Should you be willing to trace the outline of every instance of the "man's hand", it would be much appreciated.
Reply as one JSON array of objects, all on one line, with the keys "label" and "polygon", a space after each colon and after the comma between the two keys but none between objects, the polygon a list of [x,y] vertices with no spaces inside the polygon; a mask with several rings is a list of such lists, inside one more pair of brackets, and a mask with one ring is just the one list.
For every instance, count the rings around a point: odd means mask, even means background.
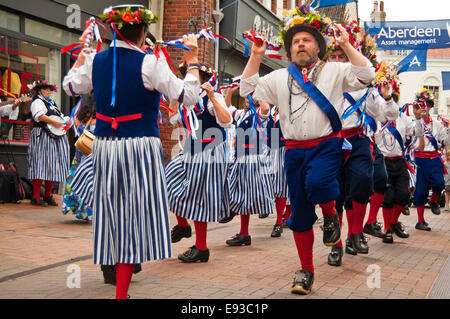
[{"label": "man's hand", "polygon": [[210,99],[214,98],[214,89],[210,83],[206,82],[202,84],[201,87],[202,88],[205,90],[208,97]]},{"label": "man's hand", "polygon": [[21,99],[17,98],[18,99],[15,99],[13,104],[12,106],[12,110],[15,110],[20,103],[22,102]]},{"label": "man's hand", "polygon": [[196,37],[193,33],[188,35],[184,35],[183,38],[183,44],[191,50],[189,51],[183,50],[185,60],[187,64],[198,63],[198,42]]},{"label": "man's hand", "polygon": [[82,51],[79,54],[77,59],[74,65],[72,66],[75,68],[82,67],[80,66],[84,65],[85,61],[85,57]]},{"label": "man's hand", "polygon": [[263,57],[265,53],[266,49],[267,41],[265,40],[262,42],[253,43],[251,51],[251,55],[256,56]]},{"label": "man's hand", "polygon": [[90,30],[90,28],[87,28],[83,33],[79,39],[79,41],[83,43],[84,45],[85,40],[89,33],[90,35],[91,33],[90,41],[89,45],[91,45],[94,37],[93,33]]},{"label": "man's hand", "polygon": [[349,41],[349,35],[345,29],[339,24],[334,25],[336,26],[338,30],[336,33],[336,38],[337,44],[341,47],[349,45],[351,45]]}]

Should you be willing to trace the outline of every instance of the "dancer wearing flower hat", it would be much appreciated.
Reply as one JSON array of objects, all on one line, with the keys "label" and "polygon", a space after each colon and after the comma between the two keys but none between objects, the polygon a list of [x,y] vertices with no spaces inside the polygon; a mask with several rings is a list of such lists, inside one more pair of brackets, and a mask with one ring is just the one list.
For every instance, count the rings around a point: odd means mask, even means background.
[{"label": "dancer wearing flower hat", "polygon": [[349,59],[350,63],[324,63],[320,60],[324,58],[328,47],[324,35],[331,27],[324,18],[313,11],[308,4],[296,9],[284,18],[280,35],[289,58],[292,62],[288,68],[276,70],[260,78],[258,72],[266,47],[265,42],[253,44],[251,56],[243,72],[240,90],[241,97],[253,92],[256,99],[279,106],[279,121],[286,143],[285,166],[292,212],[287,224],[292,229],[300,260],[301,266],[293,281],[292,293],[309,294],[314,280],[313,249],[314,236],[313,225],[317,218],[314,207],[317,203],[322,209],[324,220],[323,242],[327,246],[333,246],[340,241],[340,230],[338,217],[335,211],[335,201],[339,194],[339,187],[337,176],[343,160],[342,147],[343,141],[339,134],[342,127],[340,117],[344,110],[344,92],[361,89],[370,84],[375,75],[371,63],[349,43],[349,36],[343,27],[337,26],[337,42]]},{"label": "dancer wearing flower hat", "polygon": [[427,201],[429,188],[431,187],[433,193],[429,201],[430,207],[433,214],[440,214],[439,204],[438,200],[442,191],[445,187],[444,174],[447,174],[439,152],[441,145],[450,145],[450,130],[448,125],[443,125],[439,120],[431,118],[430,111],[435,103],[435,96],[425,88],[421,92],[417,93],[414,102],[414,107],[419,108],[422,116],[421,120],[424,131],[424,137],[419,138],[414,142],[415,156],[415,161],[417,165],[416,185],[413,200],[417,207],[418,221],[415,228],[420,230],[431,231],[431,229],[425,220],[424,215],[425,205]]},{"label": "dancer wearing flower hat", "polygon": [[[64,89],[68,95],[86,94],[93,90],[96,104],[97,118],[92,154],[94,179],[93,205],[94,263],[104,265],[116,265],[116,298],[126,298],[131,277],[136,264],[171,257],[171,248],[166,181],[164,172],[162,147],[159,137],[158,118],[161,93],[165,95],[172,103],[177,101],[186,105],[196,105],[200,90],[197,38],[193,35],[183,36],[183,44],[191,50],[184,52],[185,59],[189,66],[184,80],[177,78],[171,71],[165,57],[147,54],[140,49],[145,43],[145,39],[149,24],[160,20],[151,11],[140,5],[134,6],[119,6],[106,9],[100,18],[111,26],[115,39],[109,49],[98,53],[93,52],[81,53],[73,67],[64,79]],[[86,30],[81,40],[86,40],[91,34]]]},{"label": "dancer wearing flower hat", "polygon": [[[33,128],[30,138],[28,152],[28,178],[32,180],[33,188],[33,196],[31,200],[31,205],[45,206],[49,205],[54,206],[58,206],[51,193],[54,182],[64,182],[69,172],[70,163],[69,160],[70,154],[68,140],[66,135],[53,135],[48,125],[58,128],[62,127],[64,120],[64,115],[59,111],[55,102],[50,97],[52,93],[57,91],[56,85],[49,83],[45,80],[35,82],[29,86],[34,95],[34,97],[30,107],[33,121]],[[40,198],[40,190],[44,180],[45,192],[43,200]]]}]

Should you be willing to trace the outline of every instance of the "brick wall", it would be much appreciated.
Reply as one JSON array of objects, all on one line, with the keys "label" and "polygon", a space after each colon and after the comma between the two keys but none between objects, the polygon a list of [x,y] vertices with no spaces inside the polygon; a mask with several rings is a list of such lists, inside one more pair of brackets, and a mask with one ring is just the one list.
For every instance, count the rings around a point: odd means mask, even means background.
[{"label": "brick wall", "polygon": [[438,57],[450,57],[450,49],[431,49],[427,51],[427,56]]}]

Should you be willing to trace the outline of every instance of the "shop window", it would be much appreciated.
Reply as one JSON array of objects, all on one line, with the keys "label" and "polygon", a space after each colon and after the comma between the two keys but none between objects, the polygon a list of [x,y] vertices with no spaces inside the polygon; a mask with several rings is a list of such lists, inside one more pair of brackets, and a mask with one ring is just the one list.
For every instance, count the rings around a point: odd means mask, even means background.
[{"label": "shop window", "polygon": [[[58,87],[58,95],[61,91],[60,82],[61,65],[59,52],[39,45],[0,34],[0,98],[2,101],[11,100],[24,93],[28,90],[27,86],[37,79],[42,80],[46,79],[52,83],[56,83]],[[29,104],[22,104],[10,115],[2,118],[0,129],[0,139],[27,145],[32,127],[32,121]],[[59,100],[56,95],[53,98],[60,107]]]},{"label": "shop window", "polygon": [[40,39],[66,46],[70,44],[79,42],[79,34],[72,33],[59,28],[53,27],[48,25],[31,19],[25,18],[25,34]]},{"label": "shop window", "polygon": [[11,13],[0,10],[0,27],[3,28],[7,29],[12,31],[19,32],[20,28],[20,17],[17,15],[11,14]]}]

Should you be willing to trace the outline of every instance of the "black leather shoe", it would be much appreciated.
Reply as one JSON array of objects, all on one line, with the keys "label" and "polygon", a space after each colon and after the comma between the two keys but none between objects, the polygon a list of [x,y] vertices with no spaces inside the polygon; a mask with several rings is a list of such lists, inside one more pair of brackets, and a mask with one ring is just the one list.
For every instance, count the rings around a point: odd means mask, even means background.
[{"label": "black leather shoe", "polygon": [[383,239],[382,240],[383,243],[393,243],[394,241],[393,242],[392,230],[388,229],[387,229],[385,233],[385,235]]},{"label": "black leather shoe", "polygon": [[175,225],[172,229],[171,233],[171,237],[172,243],[174,243],[178,242],[183,238],[189,238],[193,235],[192,234],[191,226],[185,227],[180,227],[179,225]]},{"label": "black leather shoe", "polygon": [[227,223],[231,221],[236,215],[236,213],[234,212],[230,212],[230,216],[225,217],[220,220],[219,219],[219,223]]},{"label": "black leather shoe", "polygon": [[382,238],[384,237],[384,233],[381,231],[381,227],[379,223],[376,222],[368,224],[366,223],[363,229],[363,232],[369,235],[371,235],[375,237]]},{"label": "black leather shoe", "polygon": [[433,214],[437,215],[441,214],[440,213],[439,203],[437,201],[433,203],[429,203],[430,207],[431,210]]},{"label": "black leather shoe", "polygon": [[342,264],[342,260],[343,250],[341,246],[336,245],[334,246],[333,246],[331,251],[328,256],[328,264],[332,266],[339,266]]},{"label": "black leather shoe", "polygon": [[43,206],[44,207],[48,206],[48,203],[40,199],[32,198],[30,202],[31,205],[39,206]]},{"label": "black leather shoe", "polygon": [[116,285],[116,267],[113,265],[101,265],[101,270],[103,274],[104,282],[106,284]]},{"label": "black leather shoe", "polygon": [[333,215],[335,216],[329,217],[324,217],[323,222],[323,243],[327,246],[333,246],[339,242],[340,238],[340,226],[339,221],[338,214]]},{"label": "black leather shoe", "polygon": [[210,253],[209,254],[209,249],[203,250],[199,250],[195,245],[191,247],[186,251],[178,256],[178,259],[186,263],[191,263],[199,261],[202,262],[208,262]]},{"label": "black leather shoe", "polygon": [[391,228],[396,235],[401,238],[409,238],[410,234],[405,231],[405,226],[400,222],[399,222],[395,224],[391,224]]},{"label": "black leather shoe", "polygon": [[49,196],[51,197],[47,197],[43,199],[48,205],[53,206],[58,206],[58,203],[54,200],[53,196]]},{"label": "black leather shoe", "polygon": [[135,268],[134,269],[133,274],[137,274],[137,273],[141,272],[142,269],[141,264],[135,264]]},{"label": "black leather shoe", "polygon": [[405,207],[405,208],[402,212],[403,215],[409,216],[410,214],[409,207]]},{"label": "black leather shoe", "polygon": [[420,222],[422,223],[417,223],[415,227],[416,229],[421,230],[427,231],[431,231],[431,228],[427,226],[428,225],[424,222]]},{"label": "black leather shoe", "polygon": [[307,270],[299,270],[301,271],[297,271],[293,281],[291,292],[297,294],[306,295],[310,293],[311,292],[311,288],[314,281],[314,274]]},{"label": "black leather shoe", "polygon": [[275,224],[273,228],[273,230],[271,234],[271,237],[280,237],[282,232],[283,232],[282,226],[277,224]]},{"label": "black leather shoe", "polygon": [[262,213],[264,214],[259,214],[259,218],[263,219],[268,217],[270,215],[266,213]]},{"label": "black leather shoe", "polygon": [[230,246],[236,246],[247,245],[251,245],[251,236],[243,236],[241,233],[237,234],[231,239],[226,241],[226,245],[227,244]]},{"label": "black leather shoe", "polygon": [[355,234],[351,233],[349,238],[352,243],[353,248],[354,248],[357,253],[368,254],[368,249],[369,249],[366,241],[364,237],[363,233]]},{"label": "black leather shoe", "polygon": [[345,253],[353,255],[357,255],[357,252],[353,246],[352,243],[348,237],[345,242]]}]

